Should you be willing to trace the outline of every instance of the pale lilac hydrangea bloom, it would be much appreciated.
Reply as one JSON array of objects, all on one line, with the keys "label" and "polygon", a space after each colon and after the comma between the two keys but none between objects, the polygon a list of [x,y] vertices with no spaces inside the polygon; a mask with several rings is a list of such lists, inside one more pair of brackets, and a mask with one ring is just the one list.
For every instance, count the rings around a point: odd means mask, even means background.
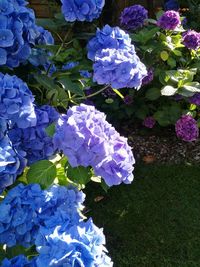
[{"label": "pale lilac hydrangea bloom", "polygon": [[61,149],[67,157],[69,162],[72,167],[83,166],[85,167],[92,166],[96,175],[100,176],[104,179],[108,186],[117,185],[123,182],[127,184],[131,183],[133,179],[133,165],[135,162],[131,149],[127,142],[126,138],[120,136],[118,132],[107,122],[105,114],[96,110],[94,106],[89,106],[82,104],[79,106],[75,106],[69,109],[66,115],[62,115],[57,124],[54,139],[55,148]]}]

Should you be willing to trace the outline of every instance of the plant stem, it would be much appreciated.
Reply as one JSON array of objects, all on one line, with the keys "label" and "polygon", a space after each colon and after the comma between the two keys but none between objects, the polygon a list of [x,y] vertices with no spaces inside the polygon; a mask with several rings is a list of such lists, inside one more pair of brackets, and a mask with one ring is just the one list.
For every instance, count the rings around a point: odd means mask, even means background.
[{"label": "plant stem", "polygon": [[94,93],[91,94],[85,97],[86,96],[83,97],[79,97],[75,99],[77,100],[82,100],[93,97],[93,96],[97,95],[105,90],[111,86],[109,85],[108,85],[104,87]]}]

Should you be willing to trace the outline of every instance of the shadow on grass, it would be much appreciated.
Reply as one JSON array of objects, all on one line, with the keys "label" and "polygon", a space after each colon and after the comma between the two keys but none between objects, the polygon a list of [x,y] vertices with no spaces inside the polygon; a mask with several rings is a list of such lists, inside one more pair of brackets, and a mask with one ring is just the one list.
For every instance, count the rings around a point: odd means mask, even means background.
[{"label": "shadow on grass", "polygon": [[[99,226],[104,228],[104,232],[107,240],[107,247],[114,262],[114,267],[200,267],[200,167],[196,166],[188,166],[184,165],[174,166],[138,165],[135,171],[135,181],[130,185],[121,185],[117,187],[112,187],[107,194],[96,184],[89,184],[87,191],[87,207],[89,211],[86,215],[93,217],[94,222]],[[104,199],[99,202],[94,202],[94,198],[99,195],[103,195]]]}]

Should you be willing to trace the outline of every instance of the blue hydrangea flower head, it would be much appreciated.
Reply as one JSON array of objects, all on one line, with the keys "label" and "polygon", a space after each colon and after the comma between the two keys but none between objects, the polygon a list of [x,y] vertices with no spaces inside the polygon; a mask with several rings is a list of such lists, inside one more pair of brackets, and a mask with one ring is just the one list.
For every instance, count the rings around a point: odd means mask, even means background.
[{"label": "blue hydrangea flower head", "polygon": [[57,121],[59,114],[54,108],[48,105],[44,105],[44,106],[35,108],[36,117],[37,121],[35,126],[24,129],[20,129],[18,126],[14,127],[10,130],[8,134],[16,150],[20,150],[25,152],[25,157],[28,161],[27,164],[30,165],[35,162],[41,160],[46,159],[53,155],[55,151],[53,145],[52,141],[52,137],[47,134],[45,129],[51,124]]},{"label": "blue hydrangea flower head", "polygon": [[94,37],[89,41],[87,46],[88,54],[87,54],[89,59],[94,61],[97,52],[102,51],[100,50],[108,48],[119,49],[124,49],[129,50],[129,49],[133,51],[133,48],[131,44],[131,40],[130,36],[118,27],[110,27],[109,25],[105,25],[102,30],[98,29],[97,28],[96,35],[95,37]]},{"label": "blue hydrangea flower head", "polygon": [[0,65],[6,65],[11,68],[17,67],[21,63],[25,62],[29,56],[31,52],[31,46],[35,44],[35,39],[37,36],[37,31],[35,23],[35,16],[33,10],[26,7],[27,2],[22,0],[3,0],[0,4],[1,13],[0,20]]},{"label": "blue hydrangea flower head", "polygon": [[68,62],[62,66],[62,69],[63,71],[72,69],[79,65],[79,62],[74,62],[70,61],[72,62]]},{"label": "blue hydrangea flower head", "polygon": [[2,267],[36,267],[35,263],[34,265],[34,260],[29,261],[24,255],[19,255],[11,259],[8,259],[6,258],[2,261],[1,266]]},{"label": "blue hydrangea flower head", "polygon": [[92,220],[88,220],[87,222],[82,222],[69,228],[67,232],[60,234],[59,227],[55,227],[54,231],[50,231],[44,228],[41,228],[37,239],[36,240],[36,247],[39,254],[36,260],[37,267],[48,266],[63,266],[67,265],[75,267],[76,266],[85,266],[90,267],[94,266],[103,267],[112,267],[113,265],[110,259],[106,254],[106,250],[104,246],[105,242],[105,238],[101,229],[100,229],[93,224]]},{"label": "blue hydrangea flower head", "polygon": [[55,134],[53,139],[55,147],[63,151],[68,158],[69,162],[72,167],[82,166],[86,167],[91,165],[93,167],[96,175],[102,176],[106,183],[110,186],[119,184],[123,182],[126,183],[130,183],[133,179],[133,170],[134,158],[131,149],[128,144],[126,138],[120,136],[117,132],[106,120],[105,114],[96,110],[94,106],[82,104],[79,106],[75,106],[69,109],[66,115],[62,115],[57,124]]},{"label": "blue hydrangea flower head", "polygon": [[0,191],[2,191],[8,186],[12,185],[16,179],[17,175],[21,173],[23,169],[24,165],[24,163],[23,159],[13,148],[9,138],[6,136],[0,140]]},{"label": "blue hydrangea flower head", "polygon": [[105,0],[78,0],[80,1],[72,0],[61,0],[62,4],[62,12],[64,16],[66,21],[70,22],[79,21],[87,21],[91,22],[92,20],[97,19],[100,15],[105,4]]},{"label": "blue hydrangea flower head", "polygon": [[145,21],[148,17],[148,12],[143,6],[139,5],[134,5],[124,9],[121,14],[120,19],[121,26],[125,28],[127,30],[136,30],[144,26]]},{"label": "blue hydrangea flower head", "polygon": [[12,76],[5,74],[0,73],[0,96],[1,100],[0,107],[0,117],[6,120],[11,120],[11,124],[16,124],[20,128],[25,128],[30,126],[34,126],[36,122],[36,116],[34,107],[33,102],[34,102],[34,98],[31,92],[26,84],[20,79],[16,76]]},{"label": "blue hydrangea flower head", "polygon": [[[30,57],[28,59],[31,64],[35,66],[43,65],[43,66],[49,62],[48,57],[52,54],[44,49],[40,48],[32,48]],[[35,45],[53,45],[54,43],[54,39],[52,35],[49,31],[44,29],[43,27],[35,26],[36,35],[35,38]]]},{"label": "blue hydrangea flower head", "polygon": [[147,71],[145,65],[141,62],[139,58],[136,54],[133,48],[133,52],[129,50],[117,49],[104,49],[100,51],[102,52],[97,53],[93,67],[94,73],[93,80],[99,84],[104,84],[111,85],[111,87],[118,89],[126,87],[131,88],[135,88],[139,89],[141,87],[143,78],[147,75]]},{"label": "blue hydrangea flower head", "polygon": [[57,226],[62,228],[59,230],[65,231],[73,225],[78,223],[81,218],[79,214],[80,209],[84,200],[84,194],[76,189],[74,188],[69,189],[61,186],[55,185],[46,190],[43,191],[38,184],[34,184],[26,185],[20,184],[10,190],[4,199],[0,204],[0,243],[5,244],[9,247],[15,246],[16,244],[28,247],[34,244],[39,231],[41,226],[42,227],[49,231]]},{"label": "blue hydrangea flower head", "polygon": [[165,2],[164,6],[165,10],[173,10],[178,11],[180,7],[180,6],[177,0],[169,0],[165,1]]}]

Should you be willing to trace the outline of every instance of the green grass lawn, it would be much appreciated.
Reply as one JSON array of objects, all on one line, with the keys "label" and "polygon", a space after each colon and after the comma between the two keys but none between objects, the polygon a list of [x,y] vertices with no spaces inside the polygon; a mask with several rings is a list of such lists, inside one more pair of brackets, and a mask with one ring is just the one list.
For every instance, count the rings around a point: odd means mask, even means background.
[{"label": "green grass lawn", "polygon": [[[200,267],[200,167],[180,165],[181,166],[168,166],[138,165],[135,171],[135,181],[130,185],[123,185],[111,188],[106,195],[99,185],[93,184],[89,185],[87,191],[87,207],[89,211],[86,216],[92,216],[95,223],[99,226],[104,228],[104,232],[107,240],[107,247],[114,262],[114,267]],[[104,195],[104,199],[99,202],[95,202],[94,198],[100,195]]]}]

